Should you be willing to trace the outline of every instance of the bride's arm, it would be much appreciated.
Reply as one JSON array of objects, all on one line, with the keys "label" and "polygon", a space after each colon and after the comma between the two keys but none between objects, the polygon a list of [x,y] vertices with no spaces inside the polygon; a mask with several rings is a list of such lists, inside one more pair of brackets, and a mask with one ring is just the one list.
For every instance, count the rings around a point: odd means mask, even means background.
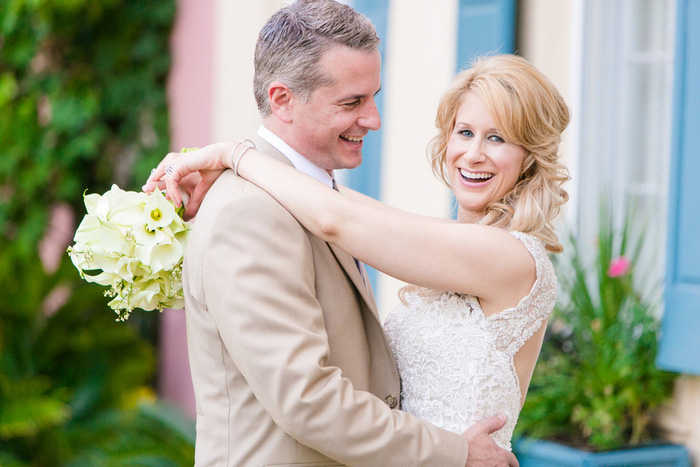
[{"label": "bride's arm", "polygon": [[[507,232],[497,228],[462,223],[412,214],[360,197],[363,202],[358,201],[358,195],[345,196],[306,175],[259,152],[251,149],[244,154],[238,165],[239,174],[267,191],[292,213],[306,228],[319,237],[336,245],[371,266],[403,281],[430,288],[471,294],[492,302],[515,304],[529,292],[535,278],[534,261],[523,244]],[[239,158],[240,148],[234,158]]]}]

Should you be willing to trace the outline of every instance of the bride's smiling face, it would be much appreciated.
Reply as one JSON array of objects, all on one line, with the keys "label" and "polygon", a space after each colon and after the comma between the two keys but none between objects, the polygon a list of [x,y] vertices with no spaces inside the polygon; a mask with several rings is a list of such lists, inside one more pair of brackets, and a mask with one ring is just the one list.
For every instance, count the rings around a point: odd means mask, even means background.
[{"label": "bride's smiling face", "polygon": [[455,125],[447,143],[446,158],[448,176],[456,198],[459,204],[458,215],[459,220],[465,222],[474,222],[482,216],[486,206],[493,201],[501,198],[514,188],[520,176],[524,159],[527,155],[527,150],[522,146],[506,141],[499,132],[486,106],[480,97],[474,91],[466,91],[456,114]]}]

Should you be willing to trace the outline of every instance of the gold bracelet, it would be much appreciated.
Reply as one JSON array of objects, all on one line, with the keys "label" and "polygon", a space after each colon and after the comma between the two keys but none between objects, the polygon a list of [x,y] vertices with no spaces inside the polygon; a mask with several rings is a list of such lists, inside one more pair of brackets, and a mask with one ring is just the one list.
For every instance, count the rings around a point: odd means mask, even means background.
[{"label": "gold bracelet", "polygon": [[[244,154],[250,149],[256,149],[255,143],[249,139],[243,139],[235,145],[230,157],[231,158],[231,162],[233,166],[233,170],[236,175],[238,175],[238,166]],[[234,163],[234,156],[238,146],[246,142],[249,143],[242,152],[236,159]]]}]

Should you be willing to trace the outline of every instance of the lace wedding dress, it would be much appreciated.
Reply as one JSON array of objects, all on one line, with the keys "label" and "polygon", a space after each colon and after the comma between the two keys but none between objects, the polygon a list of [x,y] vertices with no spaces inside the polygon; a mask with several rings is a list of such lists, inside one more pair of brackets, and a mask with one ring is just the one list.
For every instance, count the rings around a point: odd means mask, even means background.
[{"label": "lace wedding dress", "polygon": [[542,241],[529,235],[518,232],[510,232],[528,248],[536,263],[537,278],[530,294],[521,300],[517,306],[486,317],[475,297],[447,292],[422,293],[418,291],[409,293],[405,298],[407,302],[396,307],[387,317],[384,327],[396,359],[402,382],[401,406],[404,411],[450,431],[462,433],[474,423],[499,413],[504,413],[509,417],[506,426],[491,435],[499,446],[511,450],[510,440],[521,408],[521,392],[513,361],[514,355],[542,324],[554,306],[557,290],[557,280]]}]

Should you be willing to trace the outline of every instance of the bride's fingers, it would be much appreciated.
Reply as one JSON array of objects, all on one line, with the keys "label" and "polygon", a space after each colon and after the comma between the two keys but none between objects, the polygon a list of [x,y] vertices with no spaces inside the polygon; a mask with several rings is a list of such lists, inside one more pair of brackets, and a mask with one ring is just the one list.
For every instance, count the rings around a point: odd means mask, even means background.
[{"label": "bride's fingers", "polygon": [[185,190],[189,196],[186,207],[185,216],[190,218],[195,215],[206,193],[214,182],[227,167],[211,153],[221,149],[218,146],[193,151],[186,153],[168,153],[151,173],[142,189],[147,192],[156,189],[165,189],[166,198],[170,199],[177,207],[182,205],[182,194],[179,187]]},{"label": "bride's fingers", "polygon": [[195,187],[185,208],[185,211],[182,217],[186,220],[193,218],[196,214],[203,200],[205,195],[209,188],[205,180],[201,180]]},{"label": "bride's fingers", "polygon": [[171,152],[166,155],[156,167],[151,172],[147,180],[147,184],[160,180],[167,174],[167,168],[171,165],[173,165],[173,162],[177,157],[179,153],[175,153]]},{"label": "bride's fingers", "polygon": [[142,191],[149,193],[157,189],[161,190],[165,189],[166,185],[164,180],[155,180],[157,181],[148,182],[142,186]]},{"label": "bride's fingers", "polygon": [[174,166],[170,173],[164,178],[165,182],[167,197],[172,200],[177,207],[181,206],[182,199],[178,187],[180,176],[179,170]]}]

